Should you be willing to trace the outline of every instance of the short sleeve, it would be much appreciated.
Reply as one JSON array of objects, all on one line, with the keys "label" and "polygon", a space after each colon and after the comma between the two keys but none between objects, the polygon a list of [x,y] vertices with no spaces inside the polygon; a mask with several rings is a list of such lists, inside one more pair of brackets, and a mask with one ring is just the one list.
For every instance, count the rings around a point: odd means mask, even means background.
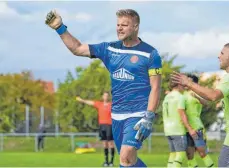
[{"label": "short sleeve", "polygon": [[149,76],[159,75],[162,74],[162,65],[161,58],[157,51],[158,50],[153,50],[151,55],[150,58],[149,63],[149,67],[148,72]]},{"label": "short sleeve", "polygon": [[223,81],[219,81],[221,82],[216,86],[216,89],[220,90],[223,94],[225,98],[226,97],[229,96],[229,75],[227,75],[221,80]]},{"label": "short sleeve", "polygon": [[179,100],[178,105],[178,109],[185,109],[185,97],[182,95],[181,94],[179,98],[178,102]]},{"label": "short sleeve", "polygon": [[109,61],[107,49],[109,45],[109,43],[105,42],[97,44],[89,44],[89,47],[91,58],[99,58],[106,66],[109,62]]},{"label": "short sleeve", "polygon": [[98,101],[94,101],[94,107],[98,109],[100,104],[100,102]]}]

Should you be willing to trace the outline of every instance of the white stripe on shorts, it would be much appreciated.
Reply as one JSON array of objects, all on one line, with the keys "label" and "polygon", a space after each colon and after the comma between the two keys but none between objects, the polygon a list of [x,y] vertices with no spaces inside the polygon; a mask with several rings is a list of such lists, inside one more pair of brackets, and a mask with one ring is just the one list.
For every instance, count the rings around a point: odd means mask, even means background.
[{"label": "white stripe on shorts", "polygon": [[145,111],[141,111],[143,112],[128,113],[120,113],[122,114],[112,113],[111,115],[112,119],[117,120],[124,120],[128,118],[137,117],[143,117],[145,115]]}]

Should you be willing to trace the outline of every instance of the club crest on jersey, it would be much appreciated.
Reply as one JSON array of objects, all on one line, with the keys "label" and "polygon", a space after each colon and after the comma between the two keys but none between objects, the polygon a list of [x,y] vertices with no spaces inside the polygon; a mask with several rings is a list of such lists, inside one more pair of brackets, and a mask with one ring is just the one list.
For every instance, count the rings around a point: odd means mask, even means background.
[{"label": "club crest on jersey", "polygon": [[124,68],[120,68],[122,69],[119,69],[112,74],[112,77],[117,80],[125,81],[129,81],[134,80],[134,75],[125,69]]},{"label": "club crest on jersey", "polygon": [[130,58],[131,63],[137,63],[139,59],[138,56],[134,55]]}]

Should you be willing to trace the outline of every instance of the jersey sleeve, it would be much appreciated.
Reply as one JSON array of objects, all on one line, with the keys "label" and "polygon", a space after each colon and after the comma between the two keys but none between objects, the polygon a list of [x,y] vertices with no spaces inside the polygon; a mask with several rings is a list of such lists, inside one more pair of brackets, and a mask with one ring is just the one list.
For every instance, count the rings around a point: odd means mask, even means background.
[{"label": "jersey sleeve", "polygon": [[160,55],[158,54],[157,50],[153,50],[150,57],[149,63],[149,67],[148,72],[149,76],[159,75],[162,74],[162,64]]},{"label": "jersey sleeve", "polygon": [[95,44],[89,44],[89,47],[91,58],[98,58],[106,65],[108,65],[109,61],[109,58],[107,52],[107,48],[109,44],[110,43],[104,42],[103,43]]},{"label": "jersey sleeve", "polygon": [[216,89],[220,90],[223,94],[225,98],[226,97],[229,96],[229,75],[227,75],[227,76],[223,78],[221,82],[216,86]]},{"label": "jersey sleeve", "polygon": [[99,101],[94,101],[94,107],[98,109],[99,107]]},{"label": "jersey sleeve", "polygon": [[185,110],[185,96],[184,95],[180,95],[178,105],[178,109],[182,109]]}]

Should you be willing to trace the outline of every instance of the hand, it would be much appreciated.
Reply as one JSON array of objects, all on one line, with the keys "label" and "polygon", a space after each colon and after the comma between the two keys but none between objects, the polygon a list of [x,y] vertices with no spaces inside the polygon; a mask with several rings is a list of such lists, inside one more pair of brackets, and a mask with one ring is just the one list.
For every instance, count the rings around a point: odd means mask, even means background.
[{"label": "hand", "polygon": [[53,29],[55,29],[55,30],[60,27],[63,23],[62,24],[62,19],[58,13],[54,10],[53,10],[49,12],[46,17],[45,23],[50,27]]},{"label": "hand", "polygon": [[76,101],[82,102],[83,99],[81,97],[77,96],[76,99]]},{"label": "hand", "polygon": [[189,133],[193,139],[198,139],[198,135],[196,131],[195,130],[191,128],[190,130],[189,128]]},{"label": "hand", "polygon": [[188,86],[190,83],[191,82],[187,76],[183,74],[177,72],[173,72],[173,73],[170,78],[171,78],[173,83],[176,83],[184,86]]},{"label": "hand", "polygon": [[147,111],[144,117],[139,121],[138,121],[134,127],[135,130],[138,130],[135,136],[135,140],[136,138],[137,140],[142,142],[150,135],[152,131],[152,127],[153,121],[155,117],[155,113],[153,112],[149,112]]}]

